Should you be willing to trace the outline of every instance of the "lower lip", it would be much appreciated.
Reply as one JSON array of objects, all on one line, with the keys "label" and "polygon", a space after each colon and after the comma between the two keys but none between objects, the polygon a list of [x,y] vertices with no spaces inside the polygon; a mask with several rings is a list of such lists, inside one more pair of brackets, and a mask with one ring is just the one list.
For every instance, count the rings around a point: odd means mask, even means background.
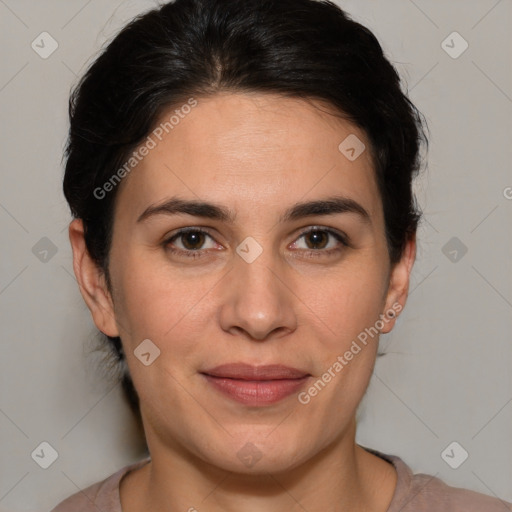
[{"label": "lower lip", "polygon": [[228,378],[216,377],[204,374],[203,375],[211,385],[228,397],[242,404],[256,406],[261,406],[273,404],[295,393],[304,386],[310,376],[306,376],[296,379],[269,380],[263,381],[240,380]]}]

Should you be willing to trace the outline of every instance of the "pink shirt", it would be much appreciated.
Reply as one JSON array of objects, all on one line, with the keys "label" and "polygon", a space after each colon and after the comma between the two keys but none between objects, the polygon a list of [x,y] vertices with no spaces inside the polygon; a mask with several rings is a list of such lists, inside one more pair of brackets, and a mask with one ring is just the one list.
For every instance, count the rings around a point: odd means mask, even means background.
[{"label": "pink shirt", "polygon": [[[490,496],[461,488],[449,486],[437,477],[421,473],[413,474],[409,466],[404,463],[400,457],[383,453],[376,450],[364,447],[368,451],[392,463],[397,472],[397,483],[395,491],[387,512],[512,512],[512,504]],[[96,483],[62,501],[52,512],[122,512],[119,490],[119,483],[122,477],[131,470],[142,466],[150,461],[150,457],[124,467],[104,480]]]}]

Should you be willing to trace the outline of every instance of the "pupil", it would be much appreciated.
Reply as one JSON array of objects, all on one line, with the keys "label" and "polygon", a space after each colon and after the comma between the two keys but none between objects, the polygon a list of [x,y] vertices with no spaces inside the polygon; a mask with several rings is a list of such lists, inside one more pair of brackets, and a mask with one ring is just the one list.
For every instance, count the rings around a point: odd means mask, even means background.
[{"label": "pupil", "polygon": [[[313,240],[313,245],[317,245],[317,244],[321,243],[323,237],[325,240],[325,233],[321,231],[313,231],[309,233],[309,237]],[[321,244],[323,248],[324,245],[325,244]]]},{"label": "pupil", "polygon": [[184,245],[187,249],[197,249],[196,245],[202,246],[201,245],[203,244],[199,243],[198,245],[198,241],[200,242],[203,235],[202,233],[198,232],[188,232],[190,233],[186,233],[183,239]]}]

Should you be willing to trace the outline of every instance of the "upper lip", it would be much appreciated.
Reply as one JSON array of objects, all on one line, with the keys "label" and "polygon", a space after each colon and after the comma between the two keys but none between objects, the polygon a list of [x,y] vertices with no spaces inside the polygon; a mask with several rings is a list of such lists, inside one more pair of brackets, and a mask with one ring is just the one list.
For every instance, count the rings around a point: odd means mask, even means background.
[{"label": "upper lip", "polygon": [[245,380],[253,380],[255,381],[262,380],[299,379],[309,375],[309,373],[298,369],[277,364],[256,366],[244,363],[228,363],[200,372],[208,376]]}]

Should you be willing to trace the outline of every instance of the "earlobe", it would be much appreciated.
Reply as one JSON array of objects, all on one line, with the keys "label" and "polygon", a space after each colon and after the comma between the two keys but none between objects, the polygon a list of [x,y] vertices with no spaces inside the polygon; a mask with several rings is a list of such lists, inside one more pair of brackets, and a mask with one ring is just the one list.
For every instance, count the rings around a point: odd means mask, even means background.
[{"label": "earlobe", "polygon": [[83,223],[82,219],[74,219],[69,226],[69,236],[73,254],[73,267],[80,291],[90,311],[96,326],[100,331],[109,336],[116,337],[120,335],[116,323],[112,298],[107,286],[104,274],[90,255],[85,243]]},{"label": "earlobe", "polygon": [[414,233],[407,242],[401,259],[393,268],[391,272],[388,291],[383,313],[388,319],[380,333],[387,333],[391,331],[395,325],[396,319],[405,306],[408,295],[409,288],[410,276],[416,255],[416,234]]}]

